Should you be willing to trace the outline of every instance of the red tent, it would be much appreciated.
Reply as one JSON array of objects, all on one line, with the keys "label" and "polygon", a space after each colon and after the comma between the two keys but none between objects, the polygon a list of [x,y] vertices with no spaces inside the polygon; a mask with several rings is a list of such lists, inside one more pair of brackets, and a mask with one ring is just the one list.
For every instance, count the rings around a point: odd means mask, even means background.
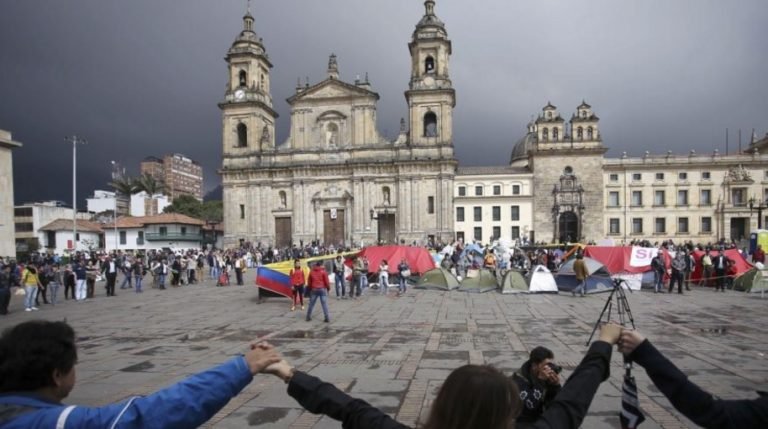
[{"label": "red tent", "polygon": [[[736,278],[740,276],[744,273],[754,268],[754,266],[744,259],[738,249],[728,249],[724,251],[726,257],[733,261],[736,272],[735,276],[732,278]],[[696,264],[695,269],[691,276],[691,282],[699,282],[702,276],[703,270],[701,259],[705,252],[696,250],[693,254]],[[714,258],[720,254],[719,250],[711,250],[710,255],[714,263]]]},{"label": "red tent", "polygon": [[394,274],[398,272],[397,266],[403,258],[405,258],[412,273],[422,274],[435,268],[434,260],[426,249],[419,247],[389,245],[391,246],[374,246],[365,248],[357,255],[367,257],[369,264],[369,272],[378,272],[378,268],[381,261],[384,260],[388,261],[389,273]]},{"label": "red tent", "polygon": [[[653,248],[636,247],[628,246],[613,247],[605,246],[587,246],[584,250],[584,255],[594,259],[602,263],[610,274],[629,273],[643,273],[651,270],[651,261],[657,250]],[[666,266],[669,267],[671,260],[669,253],[664,249],[664,257]]]}]

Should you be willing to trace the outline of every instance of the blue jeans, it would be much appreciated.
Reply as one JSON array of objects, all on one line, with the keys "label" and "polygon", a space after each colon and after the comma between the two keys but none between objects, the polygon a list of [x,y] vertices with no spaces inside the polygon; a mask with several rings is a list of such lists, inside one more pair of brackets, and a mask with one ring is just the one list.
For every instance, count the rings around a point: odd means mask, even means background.
[{"label": "blue jeans", "polygon": [[141,275],[135,275],[135,280],[136,292],[138,293],[142,292],[142,281],[143,279]]},{"label": "blue jeans", "polygon": [[586,280],[581,280],[578,285],[573,291],[573,294],[577,294],[584,295],[585,293],[586,284]]},{"label": "blue jeans", "polygon": [[30,309],[34,307],[36,297],[39,289],[35,286],[25,286],[24,288],[26,293],[25,298],[25,308]]},{"label": "blue jeans", "polygon": [[160,289],[165,289],[165,282],[167,274],[163,274],[161,273],[157,275],[158,279],[158,284]]},{"label": "blue jeans", "polygon": [[50,284],[49,282],[48,289],[50,290],[50,294],[51,304],[56,305],[58,301],[57,296],[59,288],[60,288],[60,284],[59,284],[55,282],[51,282]]},{"label": "blue jeans", "polygon": [[386,294],[388,289],[388,273],[380,273],[379,276],[379,283],[380,293],[382,294]]},{"label": "blue jeans", "polygon": [[335,273],[335,289],[336,295],[337,297],[341,296],[345,296],[345,290],[344,283],[343,274],[337,273]]},{"label": "blue jeans", "polygon": [[132,287],[131,284],[131,276],[130,274],[126,274],[124,277],[124,279],[120,287],[120,289],[126,289],[126,282],[128,285],[128,287]]},{"label": "blue jeans", "polygon": [[663,285],[664,274],[662,271],[661,273],[656,271],[655,273],[654,271],[654,286],[655,292],[660,292],[662,291],[664,286]]},{"label": "blue jeans", "polygon": [[[357,280],[357,295],[359,298],[362,294],[363,289],[364,289],[368,286],[368,282],[367,273],[363,273],[365,274],[360,274],[359,278]],[[352,293],[349,295],[354,296]]]},{"label": "blue jeans", "polygon": [[320,289],[312,288],[310,294],[311,298],[307,313],[306,319],[307,321],[311,320],[312,311],[318,298],[320,299],[321,304],[325,318],[325,320],[330,320],[327,302],[328,295],[326,289]]},{"label": "blue jeans", "polygon": [[399,277],[399,279],[398,290],[401,294],[406,292],[407,288],[407,281],[406,277],[402,275],[402,272]]}]

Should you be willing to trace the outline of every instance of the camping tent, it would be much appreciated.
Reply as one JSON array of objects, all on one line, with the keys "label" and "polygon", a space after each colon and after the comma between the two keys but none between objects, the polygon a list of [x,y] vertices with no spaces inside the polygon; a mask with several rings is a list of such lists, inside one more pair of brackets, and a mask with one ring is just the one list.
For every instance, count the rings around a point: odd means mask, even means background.
[{"label": "camping tent", "polygon": [[498,283],[496,277],[488,270],[480,269],[475,276],[465,278],[461,281],[459,291],[479,293],[489,292],[498,288]]},{"label": "camping tent", "polygon": [[[725,252],[725,256],[734,262],[736,271],[735,279],[737,279],[755,267],[747,261],[737,249],[728,249],[723,252]],[[706,252],[697,250],[692,253],[696,264],[694,271],[691,275],[691,282],[696,283],[700,282],[703,272],[703,267],[701,261],[701,259]],[[710,257],[713,259],[720,254],[718,250],[710,250]]]},{"label": "camping tent", "polygon": [[369,262],[369,272],[378,272],[379,263],[383,260],[387,260],[390,274],[398,274],[398,265],[403,258],[405,258],[413,274],[422,274],[434,269],[436,266],[432,257],[426,249],[419,247],[390,245],[388,246],[373,246],[363,249],[358,256],[366,256]]},{"label": "camping tent", "polygon": [[733,290],[748,292],[761,292],[765,287],[765,283],[761,271],[755,268],[753,268],[734,279],[733,286]]},{"label": "camping tent", "polygon": [[506,273],[501,283],[500,287],[500,291],[502,294],[523,293],[528,292],[528,284],[525,278],[519,271],[511,270]]},{"label": "camping tent", "polygon": [[[584,260],[589,275],[586,280],[586,293],[595,293],[612,290],[613,286],[611,277],[605,266],[600,261],[586,256]],[[561,266],[558,272],[556,279],[558,289],[562,291],[572,291],[577,287],[579,282],[576,278],[573,268],[576,258],[572,258]]]},{"label": "camping tent", "polygon": [[417,289],[437,290],[448,291],[459,288],[460,284],[458,280],[450,271],[443,268],[437,268],[425,273],[420,277],[416,286],[414,287]]},{"label": "camping tent", "polygon": [[500,286],[500,290],[502,294],[520,293],[557,293],[558,291],[554,278],[549,270],[544,265],[537,265],[525,277],[518,271],[513,270],[506,273]]},{"label": "camping tent", "polygon": [[526,276],[526,280],[528,284],[528,291],[534,293],[557,293],[558,289],[557,284],[551,272],[543,265],[536,265]]}]

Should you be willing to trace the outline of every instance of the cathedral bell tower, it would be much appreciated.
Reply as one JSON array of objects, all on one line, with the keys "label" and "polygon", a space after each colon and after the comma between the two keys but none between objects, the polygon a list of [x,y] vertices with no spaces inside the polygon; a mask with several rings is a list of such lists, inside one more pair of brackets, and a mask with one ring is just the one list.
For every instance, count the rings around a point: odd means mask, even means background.
[{"label": "cathedral bell tower", "polygon": [[254,19],[249,9],[243,19],[243,29],[232,44],[225,57],[228,67],[228,81],[223,102],[219,104],[223,117],[223,144],[224,168],[236,167],[238,162],[229,158],[241,158],[258,155],[275,147],[275,122],[278,115],[273,109],[270,88],[270,70],[272,66],[261,39],[254,30]]},{"label": "cathedral bell tower", "polygon": [[425,14],[416,26],[409,47],[412,63],[410,84],[405,96],[409,106],[410,130],[409,142],[412,146],[431,145],[437,146],[452,145],[452,120],[455,103],[455,92],[450,81],[448,64],[453,49],[444,24],[435,14],[435,0],[425,0]]}]

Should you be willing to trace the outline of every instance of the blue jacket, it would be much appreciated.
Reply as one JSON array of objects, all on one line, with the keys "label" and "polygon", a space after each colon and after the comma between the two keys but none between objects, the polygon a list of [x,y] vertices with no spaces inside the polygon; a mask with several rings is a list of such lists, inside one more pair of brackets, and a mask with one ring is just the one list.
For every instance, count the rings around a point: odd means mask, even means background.
[{"label": "blue jacket", "polygon": [[189,377],[173,385],[145,397],[134,397],[120,403],[96,408],[92,407],[72,406],[49,402],[35,395],[25,394],[0,394],[0,429],[32,429],[36,428],[67,429],[156,428],[185,428],[198,427],[210,419],[235,396],[250,383],[253,377],[244,358],[240,356],[209,370]]}]

